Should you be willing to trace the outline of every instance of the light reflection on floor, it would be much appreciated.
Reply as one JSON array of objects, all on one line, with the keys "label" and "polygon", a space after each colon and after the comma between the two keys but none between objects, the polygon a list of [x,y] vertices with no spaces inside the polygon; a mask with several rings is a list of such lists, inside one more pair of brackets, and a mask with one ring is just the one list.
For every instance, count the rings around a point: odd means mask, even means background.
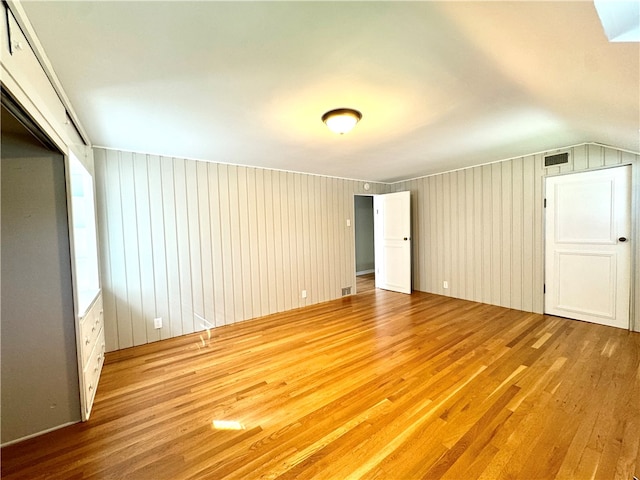
[{"label": "light reflection on floor", "polygon": [[245,426],[238,421],[218,420],[213,420],[212,424],[214,429],[221,430],[245,430]]}]

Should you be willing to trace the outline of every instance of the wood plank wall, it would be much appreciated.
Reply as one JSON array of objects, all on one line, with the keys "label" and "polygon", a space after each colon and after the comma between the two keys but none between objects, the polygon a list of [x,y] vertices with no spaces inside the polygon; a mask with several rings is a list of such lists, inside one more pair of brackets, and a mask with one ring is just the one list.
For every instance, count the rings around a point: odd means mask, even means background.
[{"label": "wood plank wall", "polygon": [[[633,238],[640,239],[640,156],[596,144],[586,144],[573,147],[415,179],[393,184],[393,191],[411,190],[412,194],[413,268],[413,289],[538,313],[543,311],[543,281],[544,253],[543,230],[543,192],[545,176],[625,164],[633,164]],[[632,240],[634,251],[634,276],[635,330],[640,330],[640,242]],[[543,155],[569,150],[571,159],[569,164],[550,168],[543,168]],[[450,284],[448,289],[442,288],[445,280]]]},{"label": "wood plank wall", "polygon": [[[346,218],[353,219],[353,195],[412,190],[414,289],[539,313],[543,310],[543,176],[624,164],[633,164],[634,266],[635,329],[640,330],[640,241],[640,221],[640,156],[592,143],[569,148],[571,164],[544,169],[543,153],[392,184],[371,183],[372,189],[366,193],[362,182],[334,178],[101,149],[95,149],[95,171],[107,348],[111,351],[202,330],[202,318],[218,326],[337,298],[343,287],[355,285],[353,230],[346,226]],[[163,317],[163,329],[153,329],[154,317]],[[302,290],[306,289],[309,297],[301,299]],[[448,280],[449,288],[444,290],[442,280]]]},{"label": "wood plank wall", "polygon": [[[111,351],[203,330],[203,317],[212,325],[219,326],[338,298],[343,287],[355,287],[355,260],[353,230],[345,225],[347,219],[353,220],[354,193],[383,193],[388,186],[371,182],[371,190],[366,192],[359,181],[101,149],[95,149],[96,188],[107,350]],[[163,329],[155,330],[152,320],[157,317],[163,318]],[[301,297],[302,289],[307,290],[307,299]]]}]

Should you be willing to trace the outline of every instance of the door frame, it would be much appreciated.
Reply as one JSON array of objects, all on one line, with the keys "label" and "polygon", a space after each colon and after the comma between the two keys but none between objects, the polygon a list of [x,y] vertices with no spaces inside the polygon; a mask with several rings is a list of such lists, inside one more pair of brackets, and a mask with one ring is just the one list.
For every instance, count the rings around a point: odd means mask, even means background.
[{"label": "door frame", "polygon": [[[640,213],[640,194],[638,199],[634,198],[635,176],[639,176],[637,170],[640,170],[640,165],[636,165],[632,162],[624,162],[624,163],[580,170],[575,170],[553,174],[546,174],[542,176],[542,201],[546,203],[547,193],[547,178],[557,177],[589,172],[604,170],[608,170],[627,166],[631,167],[630,190],[630,214],[631,218],[630,233],[630,261],[629,296],[629,320],[627,330],[631,332],[635,332],[640,331],[640,326],[636,321],[636,312],[640,305],[636,304],[636,290],[638,286],[636,283],[636,268],[640,267],[640,260],[636,254],[638,250],[636,237],[640,234],[640,219],[637,218]],[[547,209],[543,208],[541,233],[542,231],[543,258],[542,256],[542,279],[544,284],[547,278],[546,259],[548,255],[546,237]],[[542,312],[545,316],[547,298],[543,290],[542,299]]]},{"label": "door frame", "polygon": [[[353,275],[353,282],[354,294],[358,294],[357,287],[357,265],[356,254],[357,250],[355,229],[356,225],[356,216],[355,201],[355,197],[370,197],[372,198],[379,194],[373,193],[354,193],[352,202],[351,207],[353,210],[353,216],[352,214],[353,221],[352,234],[353,256],[353,263],[352,267]],[[373,237],[374,245],[374,276],[375,274],[375,229],[374,231]]]}]

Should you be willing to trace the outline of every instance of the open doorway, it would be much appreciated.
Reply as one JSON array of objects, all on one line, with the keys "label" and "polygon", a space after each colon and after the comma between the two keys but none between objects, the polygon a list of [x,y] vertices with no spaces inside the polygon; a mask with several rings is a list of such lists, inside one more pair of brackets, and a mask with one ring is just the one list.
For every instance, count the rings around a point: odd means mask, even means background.
[{"label": "open doorway", "polygon": [[356,293],[363,293],[368,291],[375,290],[375,264],[374,231],[374,220],[373,195],[355,195],[354,198],[355,264],[356,284]]}]

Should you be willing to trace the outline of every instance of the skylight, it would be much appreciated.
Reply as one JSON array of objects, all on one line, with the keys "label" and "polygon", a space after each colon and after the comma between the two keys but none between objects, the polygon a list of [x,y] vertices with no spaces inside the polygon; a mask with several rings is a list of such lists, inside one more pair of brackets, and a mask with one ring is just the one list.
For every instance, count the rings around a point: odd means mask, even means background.
[{"label": "skylight", "polygon": [[595,7],[607,37],[610,42],[640,42],[640,2],[627,0],[594,0]]}]

